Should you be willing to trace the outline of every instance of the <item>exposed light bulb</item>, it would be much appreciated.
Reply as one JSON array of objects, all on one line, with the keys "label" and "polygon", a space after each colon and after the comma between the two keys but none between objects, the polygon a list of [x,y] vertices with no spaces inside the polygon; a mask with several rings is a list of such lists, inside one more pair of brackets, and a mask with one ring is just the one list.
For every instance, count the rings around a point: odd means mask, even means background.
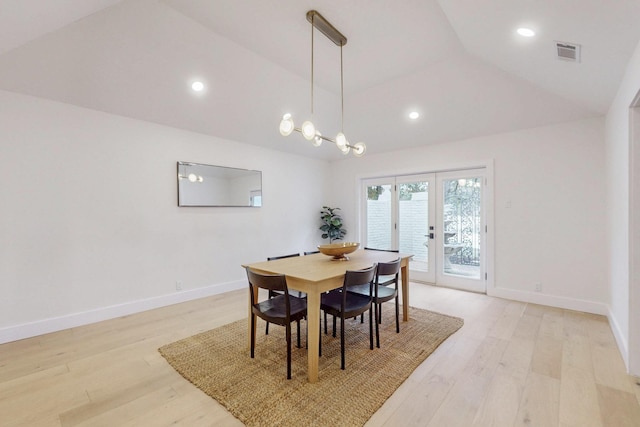
[{"label": "exposed light bulb", "polygon": [[188,180],[191,182],[196,182],[198,180],[198,176],[196,174],[192,173],[191,172],[188,176]]},{"label": "exposed light bulb", "polygon": [[284,115],[279,127],[279,128],[281,135],[286,136],[290,135],[294,129],[294,125],[293,121],[291,117],[291,114],[288,113]]},{"label": "exposed light bulb", "polygon": [[316,147],[322,146],[321,145],[323,140],[322,140],[320,131],[316,130],[316,135],[314,139],[312,140],[312,144]]},{"label": "exposed light bulb", "polygon": [[409,118],[413,120],[417,119],[420,115],[418,112],[414,111],[409,114]]},{"label": "exposed light bulb", "polygon": [[306,121],[302,124],[301,131],[301,132],[304,138],[310,141],[315,138],[316,132],[316,130],[314,124],[310,121]]},{"label": "exposed light bulb", "polygon": [[362,142],[357,142],[353,147],[353,154],[357,157],[361,157],[366,151],[366,145]]},{"label": "exposed light bulb", "polygon": [[335,140],[336,145],[341,149],[347,145],[347,141],[345,135],[341,132],[339,132],[336,137]]},{"label": "exposed light bulb", "polygon": [[203,83],[199,81],[194,81],[191,86],[192,90],[197,91],[195,92],[200,92],[204,90],[204,85]]},{"label": "exposed light bulb", "polygon": [[343,155],[348,155],[351,149],[351,147],[347,145],[338,148],[341,150],[341,151]]}]

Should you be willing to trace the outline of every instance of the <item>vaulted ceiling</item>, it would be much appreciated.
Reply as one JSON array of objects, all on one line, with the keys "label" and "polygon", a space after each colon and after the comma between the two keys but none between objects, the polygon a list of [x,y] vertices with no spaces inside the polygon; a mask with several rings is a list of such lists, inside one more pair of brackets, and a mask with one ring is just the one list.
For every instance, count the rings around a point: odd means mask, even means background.
[{"label": "vaulted ceiling", "polygon": [[[297,124],[311,117],[311,27],[305,17],[307,10],[316,9],[349,39],[343,50],[344,74],[344,131],[351,142],[365,141],[369,154],[444,142],[605,115],[640,37],[640,0],[407,0],[399,1],[383,0],[244,0],[0,0],[0,89],[17,92],[274,149],[330,160],[343,157],[337,149],[326,143],[317,149],[297,134],[284,138],[277,132],[281,115],[291,113]],[[334,136],[341,127],[340,49],[316,30],[314,34],[314,121],[325,135]],[[556,41],[581,45],[580,62],[557,59]],[[524,38],[515,33],[520,26],[534,29],[536,36]],[[205,84],[205,91],[194,94],[189,85],[197,79]],[[407,118],[410,110],[421,113],[417,121]]]}]

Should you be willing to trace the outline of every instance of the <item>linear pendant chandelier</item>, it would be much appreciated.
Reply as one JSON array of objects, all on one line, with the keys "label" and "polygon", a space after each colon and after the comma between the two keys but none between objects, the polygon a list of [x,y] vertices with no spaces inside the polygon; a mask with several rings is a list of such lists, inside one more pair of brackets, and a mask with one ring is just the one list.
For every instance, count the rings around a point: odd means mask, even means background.
[{"label": "linear pendant chandelier", "polygon": [[315,10],[309,10],[306,15],[307,19],[311,24],[311,113],[313,116],[314,56],[314,27],[321,32],[338,46],[340,47],[340,69],[341,91],[341,130],[334,139],[323,136],[320,132],[310,120],[303,122],[300,128],[295,127],[291,114],[285,114],[282,119],[279,127],[280,133],[284,136],[288,136],[294,131],[301,133],[305,139],[311,141],[313,145],[317,147],[321,145],[323,140],[334,143],[343,154],[347,155],[351,150],[356,157],[362,156],[366,150],[366,145],[362,142],[351,145],[343,133],[344,121],[343,68],[342,47],[346,44],[347,40],[337,29]]}]

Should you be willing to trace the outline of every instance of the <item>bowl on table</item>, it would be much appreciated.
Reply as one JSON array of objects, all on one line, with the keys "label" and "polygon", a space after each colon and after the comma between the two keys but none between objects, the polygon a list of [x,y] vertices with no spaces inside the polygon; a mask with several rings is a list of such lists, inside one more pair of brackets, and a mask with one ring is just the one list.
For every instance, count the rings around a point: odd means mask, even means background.
[{"label": "bowl on table", "polygon": [[343,243],[335,243],[320,245],[317,247],[320,252],[325,255],[333,257],[332,260],[346,260],[350,259],[345,255],[355,251],[359,247],[359,243],[353,242],[345,242]]}]

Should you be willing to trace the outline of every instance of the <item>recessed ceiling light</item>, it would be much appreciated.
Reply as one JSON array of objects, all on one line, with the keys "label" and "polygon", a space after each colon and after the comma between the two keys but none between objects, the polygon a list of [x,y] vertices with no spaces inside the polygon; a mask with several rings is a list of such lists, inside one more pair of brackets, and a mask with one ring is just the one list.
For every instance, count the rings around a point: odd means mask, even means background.
[{"label": "recessed ceiling light", "polygon": [[204,90],[204,85],[202,82],[198,81],[194,82],[193,82],[191,86],[192,90],[197,91],[195,92],[200,92]]},{"label": "recessed ceiling light", "polygon": [[518,34],[524,37],[531,37],[535,36],[535,32],[531,29],[522,27],[523,28],[518,28],[517,31]]},{"label": "recessed ceiling light", "polygon": [[417,119],[420,115],[418,112],[414,111],[409,114],[409,118],[413,120]]}]

